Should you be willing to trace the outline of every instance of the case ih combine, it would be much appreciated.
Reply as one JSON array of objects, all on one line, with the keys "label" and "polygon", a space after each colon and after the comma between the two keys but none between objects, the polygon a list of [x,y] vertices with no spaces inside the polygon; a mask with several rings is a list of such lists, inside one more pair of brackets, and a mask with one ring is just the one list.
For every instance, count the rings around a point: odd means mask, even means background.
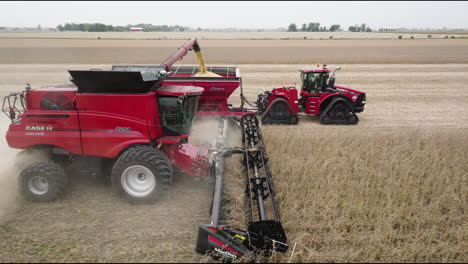
[{"label": "case ih combine", "polygon": [[[199,225],[196,252],[230,260],[261,260],[271,255],[273,251],[285,252],[288,248],[287,239],[281,223],[261,131],[256,112],[243,108],[245,100],[241,92],[242,106],[236,109],[228,105],[228,98],[237,88],[242,87],[239,69],[235,67],[211,67],[208,72],[195,37],[183,45],[160,66],[116,65],[110,70],[69,71],[73,84],[32,89],[28,86],[23,92],[10,94],[4,98],[3,111],[12,121],[6,135],[7,142],[11,148],[24,149],[18,155],[37,153],[48,158],[24,164],[19,176],[18,185],[22,196],[31,201],[52,201],[60,198],[65,189],[70,170],[77,166],[95,175],[110,176],[113,189],[132,203],[150,203],[156,201],[170,185],[175,171],[181,171],[191,176],[206,179],[214,179],[214,194],[211,212],[211,223]],[[352,95],[350,103],[342,90],[359,93],[353,90],[336,87],[325,88],[327,96],[319,97],[306,90],[325,86],[315,86],[309,83],[309,73],[318,74],[319,80],[327,77],[328,69],[303,71],[304,81],[302,98],[298,101],[295,88],[280,88],[259,96],[259,110],[265,123],[285,122],[296,123],[298,108],[305,108],[306,113],[326,115],[328,110],[342,112],[336,105],[338,101],[352,113],[359,111],[359,94],[357,101]],[[234,229],[224,225],[222,220],[224,169],[224,159],[233,155],[241,155],[244,168],[247,212],[245,229]],[[219,135],[211,146],[194,146],[189,143],[190,131],[196,116],[213,116],[219,118]],[[182,59],[190,49],[195,50],[200,66],[172,66],[176,61]],[[233,147],[227,142],[233,127],[239,127],[242,134],[242,145]],[[326,100],[330,100],[324,110],[316,111],[308,110],[313,104],[324,105]],[[351,118],[347,117],[347,123],[354,122]],[[291,121],[291,116],[296,116],[296,121]],[[329,118],[336,119],[335,113]]]}]

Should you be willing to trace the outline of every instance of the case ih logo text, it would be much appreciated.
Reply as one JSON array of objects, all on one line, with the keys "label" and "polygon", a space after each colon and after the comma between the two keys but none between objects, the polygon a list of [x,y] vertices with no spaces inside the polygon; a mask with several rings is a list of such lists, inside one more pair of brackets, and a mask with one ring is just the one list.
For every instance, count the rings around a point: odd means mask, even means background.
[{"label": "case ih logo text", "polygon": [[336,88],[336,90],[348,93],[352,94],[356,94],[354,92],[347,90],[339,88]]},{"label": "case ih logo text", "polygon": [[237,256],[227,251],[224,251],[218,248],[215,248],[214,251],[220,254],[230,258],[237,259]]},{"label": "case ih logo text", "polygon": [[31,131],[51,131],[53,130],[52,126],[26,126],[25,129]]}]

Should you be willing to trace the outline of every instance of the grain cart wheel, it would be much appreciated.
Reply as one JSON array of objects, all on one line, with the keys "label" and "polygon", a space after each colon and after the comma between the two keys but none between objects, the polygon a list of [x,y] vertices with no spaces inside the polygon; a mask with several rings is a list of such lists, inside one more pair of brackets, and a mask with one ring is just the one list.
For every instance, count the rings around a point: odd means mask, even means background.
[{"label": "grain cart wheel", "polygon": [[39,161],[31,164],[23,169],[20,174],[18,181],[19,192],[26,200],[38,202],[48,202],[53,201],[61,197],[68,181],[66,174],[61,166],[51,161]]},{"label": "grain cart wheel", "polygon": [[156,149],[149,146],[137,146],[127,149],[117,160],[112,169],[111,180],[114,190],[119,194],[124,196],[129,202],[137,204],[150,203],[156,201],[167,188],[171,181],[173,171],[170,163],[164,153]]}]

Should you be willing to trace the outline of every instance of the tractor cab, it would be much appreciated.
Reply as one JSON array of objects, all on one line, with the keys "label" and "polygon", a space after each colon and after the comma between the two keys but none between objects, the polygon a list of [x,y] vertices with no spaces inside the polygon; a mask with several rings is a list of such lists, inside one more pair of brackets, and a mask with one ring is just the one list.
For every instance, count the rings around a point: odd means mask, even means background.
[{"label": "tractor cab", "polygon": [[319,94],[323,92],[328,86],[328,82],[330,69],[326,68],[326,64],[322,67],[310,68],[304,68],[300,70],[301,74],[301,80],[302,84],[301,89],[304,92],[311,94]]}]

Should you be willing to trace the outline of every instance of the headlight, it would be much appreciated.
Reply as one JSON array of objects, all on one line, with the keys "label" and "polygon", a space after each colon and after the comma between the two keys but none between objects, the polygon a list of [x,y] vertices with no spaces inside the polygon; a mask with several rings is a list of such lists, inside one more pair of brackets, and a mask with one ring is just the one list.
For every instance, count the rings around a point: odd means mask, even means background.
[{"label": "headlight", "polygon": [[367,102],[364,100],[363,99],[362,104],[365,104]]},{"label": "headlight", "polygon": [[355,95],[351,98],[354,100],[358,99],[357,98],[357,95]]}]

